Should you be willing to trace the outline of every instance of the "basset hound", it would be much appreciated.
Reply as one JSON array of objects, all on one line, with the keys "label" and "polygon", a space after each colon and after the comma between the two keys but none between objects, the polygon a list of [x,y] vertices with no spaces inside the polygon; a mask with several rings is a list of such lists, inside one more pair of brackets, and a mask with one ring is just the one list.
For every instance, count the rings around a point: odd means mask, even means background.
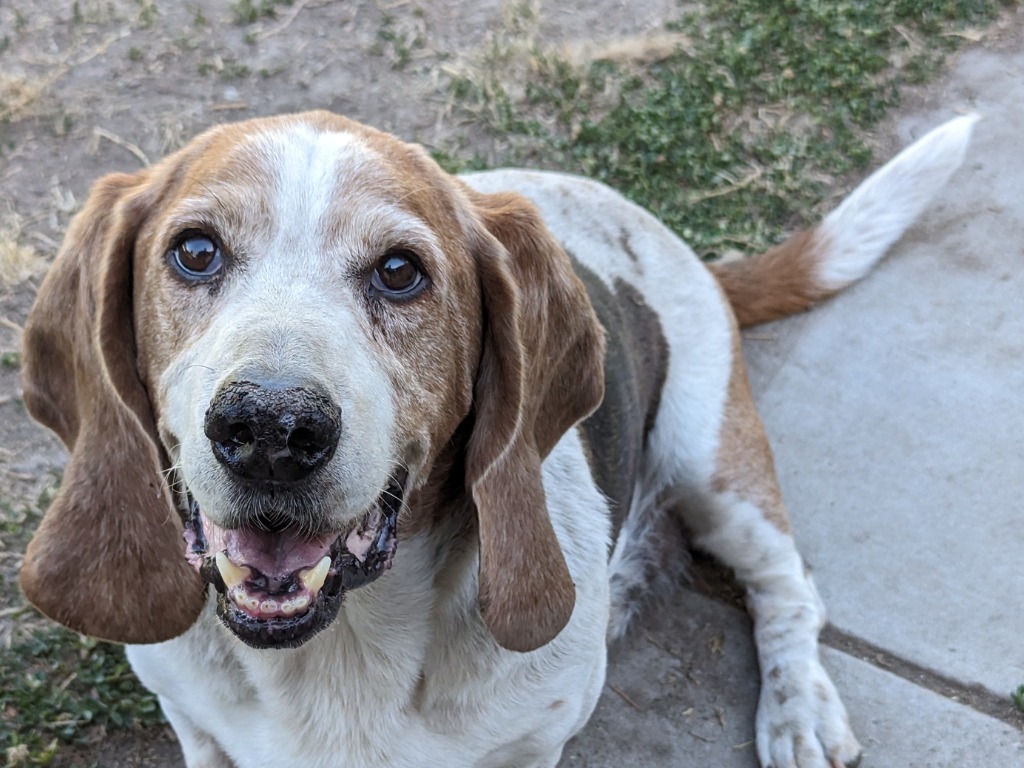
[{"label": "basset hound", "polygon": [[77,631],[127,644],[132,668],[158,696],[191,768],[335,768],[339,766],[551,768],[593,711],[604,682],[607,642],[621,635],[653,580],[684,558],[681,530],[732,569],[746,589],[762,673],[755,746],[762,767],[855,765],[862,751],[817,651],[825,611],[794,544],[765,434],[752,404],[737,329],[802,311],[865,275],[960,165],[974,118],[959,117],[930,133],[876,172],[819,224],[760,256],[709,268],[652,216],[600,183],[557,173],[505,170],[455,177],[442,171],[421,148],[333,114],[312,112],[214,127],[151,168],[101,178],[72,224],[24,328],[24,400],[32,415],[59,435],[71,451],[62,486],[27,550],[21,575],[23,592],[45,614]]}]

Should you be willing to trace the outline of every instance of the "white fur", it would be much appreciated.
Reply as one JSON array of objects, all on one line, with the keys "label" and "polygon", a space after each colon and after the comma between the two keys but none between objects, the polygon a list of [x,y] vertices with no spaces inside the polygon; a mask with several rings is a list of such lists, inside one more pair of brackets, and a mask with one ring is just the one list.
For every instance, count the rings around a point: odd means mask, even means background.
[{"label": "white fur", "polygon": [[824,220],[818,230],[819,242],[825,244],[827,254],[819,269],[819,277],[826,288],[837,290],[863,277],[917,218],[962,163],[978,115],[974,114],[953,119],[932,130],[873,173]]},{"label": "white fur", "polygon": [[394,768],[510,768],[555,765],[565,742],[585,724],[599,697],[604,680],[608,593],[606,576],[607,522],[592,515],[604,503],[590,476],[578,436],[570,430],[550,454],[543,469],[555,529],[577,587],[577,605],[569,624],[552,643],[527,655],[503,650],[494,643],[476,610],[476,557],[472,551],[435,555],[445,536],[404,539],[392,570],[371,587],[351,592],[332,626],[296,650],[259,652],[243,645],[218,623],[211,605],[187,634],[163,644],[128,647],[128,657],[141,680],[158,695],[180,739],[188,768],[333,768],[339,765],[384,765]]},{"label": "white fur", "polygon": [[[722,436],[730,405],[730,381],[738,369],[736,324],[719,286],[691,250],[651,216],[601,184],[559,174],[505,171],[467,176],[468,184],[483,191],[517,190],[536,202],[555,237],[611,287],[620,279],[633,285],[658,315],[669,346],[669,368],[630,513],[608,562],[608,505],[595,484],[577,430],[566,432],[542,468],[549,514],[577,590],[575,608],[567,628],[549,645],[527,654],[504,651],[492,639],[477,612],[477,553],[473,540],[453,548],[450,530],[404,538],[392,570],[370,586],[350,593],[333,626],[296,650],[258,651],[247,648],[220,626],[210,608],[188,633],[164,644],[128,648],[129,659],[144,683],[159,694],[191,768],[333,768],[340,765],[385,765],[394,767],[553,768],[565,743],[588,720],[604,683],[606,633],[621,633],[631,611],[623,598],[650,559],[645,547],[667,515],[689,524],[698,544],[721,558],[748,588],[763,677],[757,717],[757,752],[762,765],[820,768],[852,759],[860,752],[839,697],[818,659],[817,637],[825,611],[783,522],[785,509],[762,504],[723,471]],[[220,317],[162,378],[169,409],[161,434],[188,435],[214,387],[240,364],[304,368],[324,377],[349,414],[364,407],[366,416],[351,425],[364,440],[365,453],[342,460],[341,497],[372,493],[389,457],[387,386],[357,311],[332,286],[337,267],[361,258],[319,238],[323,216],[350,216],[349,244],[372,238],[375,231],[402,231],[424,248],[437,248],[435,235],[359,186],[374,165],[374,154],[349,137],[323,138],[301,129],[261,142],[253,155],[276,171],[266,248],[302,259],[302,269],[291,269],[288,261],[264,259],[245,278],[225,287]],[[974,121],[963,117],[925,138],[870,179],[822,225],[833,249],[823,271],[825,280],[849,282],[869,267],[950,172]],[[775,481],[770,459],[742,467],[771,486]],[[217,501],[198,471],[187,482]],[[176,461],[203,464],[188,457],[188,439]],[[343,213],[329,201],[340,196],[349,201]],[[343,163],[352,173],[330,175]],[[758,424],[752,408],[743,418]]]}]

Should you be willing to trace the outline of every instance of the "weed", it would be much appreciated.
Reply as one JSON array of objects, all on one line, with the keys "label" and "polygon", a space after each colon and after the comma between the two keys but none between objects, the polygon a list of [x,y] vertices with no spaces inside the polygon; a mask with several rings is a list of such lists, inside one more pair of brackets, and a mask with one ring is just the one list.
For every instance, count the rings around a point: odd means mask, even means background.
[{"label": "weed", "polygon": [[290,6],[294,0],[259,0],[255,2],[251,0],[237,0],[231,7],[235,24],[241,26],[251,24],[263,18],[276,18],[278,5]]},{"label": "weed", "polygon": [[220,75],[224,80],[237,79],[248,77],[251,73],[251,69],[246,65],[240,63],[233,59],[224,59],[223,66]]},{"label": "weed", "polygon": [[[422,9],[414,9],[412,15],[417,21],[416,29],[399,28],[394,17],[385,14],[382,19],[381,27],[378,32],[379,45],[374,46],[373,52],[377,55],[384,55],[386,46],[391,48],[392,69],[403,70],[411,60],[414,51],[425,47],[426,41],[422,24],[423,14]],[[419,10],[418,15],[414,10]]]},{"label": "weed", "polygon": [[0,710],[3,714],[4,728],[0,729],[0,754],[6,751],[9,765],[43,765],[51,759],[61,744],[83,744],[100,737],[106,728],[128,728],[138,725],[164,722],[155,697],[141,687],[132,674],[121,647],[86,638],[59,628],[50,628],[35,633],[9,647],[0,658]]},{"label": "weed", "polygon": [[1024,712],[1024,684],[1021,684],[1010,694],[1015,707],[1019,712]]},{"label": "weed", "polygon": [[234,21],[236,25],[245,25],[253,23],[259,19],[261,15],[258,7],[253,4],[252,0],[240,0],[231,6],[234,17]]},{"label": "weed", "polygon": [[4,352],[0,354],[0,367],[11,370],[16,370],[20,368],[21,362],[21,357],[19,352]]},{"label": "weed", "polygon": [[215,56],[208,60],[203,60],[198,63],[197,68],[199,74],[205,76],[214,73],[218,74],[222,79],[227,80],[238,79],[246,77],[251,74],[251,69],[246,65],[240,63],[236,60],[232,58],[223,58],[219,56]]},{"label": "weed", "polygon": [[193,21],[195,27],[199,28],[207,26],[208,22],[202,11],[201,7],[197,7],[195,13]]},{"label": "weed", "polygon": [[140,7],[138,19],[140,25],[144,30],[152,27],[156,21],[158,14],[158,10],[155,4],[152,0],[135,0]]},{"label": "weed", "polygon": [[182,51],[188,52],[197,50],[200,46],[199,42],[194,36],[186,35],[182,35],[174,38],[173,42],[176,47]]},{"label": "weed", "polygon": [[128,53],[129,60],[133,62],[137,62],[142,61],[144,55],[140,48],[135,47],[131,47]]},{"label": "weed", "polygon": [[[814,0],[710,0],[669,27],[688,43],[642,67],[596,58],[581,67],[534,44],[530,6],[524,3],[509,25],[508,37],[493,46],[483,67],[452,79],[452,98],[484,120],[508,147],[502,162],[558,167],[605,181],[657,215],[707,258],[736,249],[758,251],[778,239],[780,230],[816,218],[826,188],[838,176],[866,168],[872,157],[863,136],[899,100],[899,85],[927,75],[959,39],[945,33],[992,19],[1002,4],[996,0],[903,0],[893,3],[840,0],[824,3]],[[518,61],[525,85],[513,92],[501,75]],[[929,41],[911,51],[908,38]]]}]

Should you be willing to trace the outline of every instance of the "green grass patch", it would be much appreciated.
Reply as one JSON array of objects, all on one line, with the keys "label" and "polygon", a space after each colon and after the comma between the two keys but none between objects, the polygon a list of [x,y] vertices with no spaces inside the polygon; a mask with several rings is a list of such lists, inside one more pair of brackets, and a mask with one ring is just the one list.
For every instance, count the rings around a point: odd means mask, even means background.
[{"label": "green grass patch", "polygon": [[[583,68],[533,46],[525,86],[513,92],[501,78],[478,74],[454,78],[451,91],[457,102],[485,120],[503,144],[502,162],[566,169],[606,182],[662,219],[706,258],[731,250],[760,250],[778,239],[779,231],[816,219],[823,196],[837,177],[866,168],[873,156],[864,135],[899,99],[899,86],[924,79],[963,38],[962,31],[991,21],[1006,3],[982,0],[900,0],[896,2],[837,0],[712,0],[669,27],[685,41],[672,53],[642,65],[598,60]],[[508,48],[493,53],[494,60],[508,54]]]},{"label": "green grass patch", "polygon": [[[273,18],[277,17],[278,6],[283,5],[288,6],[292,5],[293,0],[239,0],[231,5],[234,23],[240,26],[249,25],[263,18]],[[197,26],[198,19],[201,14],[197,12]]]},{"label": "green grass patch", "polygon": [[7,767],[47,765],[61,745],[90,743],[102,737],[107,728],[127,729],[141,725],[165,722],[154,695],[143,689],[132,673],[121,647],[82,637],[58,627],[40,631],[6,649],[0,657],[0,755],[5,756]]},{"label": "green grass patch", "polygon": [[402,70],[409,64],[417,50],[423,49],[426,45],[425,30],[423,26],[423,11],[417,5],[400,19],[389,14],[383,15],[377,37],[378,41],[371,49],[371,53],[378,55],[386,55],[390,57],[392,69]]},{"label": "green grass patch", "polygon": [[1010,694],[1015,707],[1020,712],[1024,713],[1024,684],[1021,684]]}]

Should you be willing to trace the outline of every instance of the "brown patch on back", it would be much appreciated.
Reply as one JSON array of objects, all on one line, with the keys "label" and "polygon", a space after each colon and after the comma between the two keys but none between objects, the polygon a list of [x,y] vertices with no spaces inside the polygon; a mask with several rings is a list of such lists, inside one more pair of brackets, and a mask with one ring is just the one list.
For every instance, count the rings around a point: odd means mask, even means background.
[{"label": "brown patch on back", "polygon": [[767,322],[805,311],[838,291],[822,285],[817,275],[817,270],[827,246],[815,229],[800,232],[765,253],[746,259],[709,265],[725,292],[741,327],[745,327]]},{"label": "brown patch on back", "polygon": [[732,334],[732,368],[720,432],[715,471],[710,485],[715,494],[732,493],[758,506],[768,520],[786,534],[790,530],[788,518],[775,472],[774,458],[761,421],[753,401],[743,360],[739,334],[734,326]]},{"label": "brown patch on back", "polygon": [[613,523],[612,538],[613,543],[630,508],[639,473],[645,441],[657,415],[668,367],[668,346],[658,316],[646,303],[638,290],[621,279],[615,281],[613,292],[595,273],[573,258],[574,269],[583,282],[606,334],[607,348],[605,359],[605,396],[600,407],[582,423],[584,443],[589,463],[598,486],[608,499]]}]

